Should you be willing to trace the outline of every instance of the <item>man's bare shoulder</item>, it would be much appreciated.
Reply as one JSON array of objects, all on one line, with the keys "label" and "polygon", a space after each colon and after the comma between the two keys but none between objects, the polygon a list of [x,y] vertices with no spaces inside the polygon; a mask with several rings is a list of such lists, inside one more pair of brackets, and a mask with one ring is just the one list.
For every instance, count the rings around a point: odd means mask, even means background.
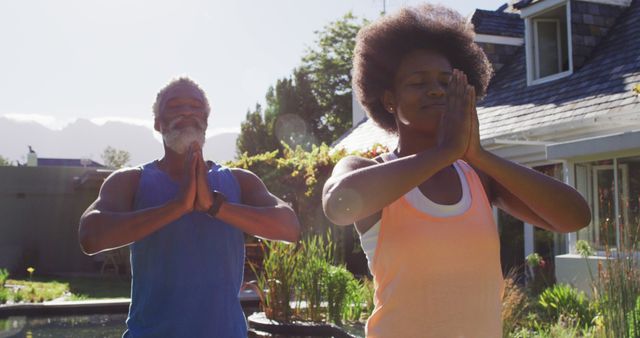
[{"label": "man's bare shoulder", "polygon": [[262,181],[256,174],[249,170],[240,168],[229,168],[229,169],[239,183],[241,187],[254,184],[261,183]]},{"label": "man's bare shoulder", "polygon": [[101,191],[105,190],[114,192],[119,191],[124,192],[133,191],[137,188],[142,171],[142,167],[128,167],[116,170],[109,175],[105,180],[102,186]]}]

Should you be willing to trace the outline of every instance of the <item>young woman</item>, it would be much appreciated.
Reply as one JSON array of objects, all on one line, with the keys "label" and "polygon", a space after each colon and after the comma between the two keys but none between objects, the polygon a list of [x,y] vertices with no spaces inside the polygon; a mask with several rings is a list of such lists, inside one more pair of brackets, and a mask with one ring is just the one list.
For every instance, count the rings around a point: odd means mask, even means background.
[{"label": "young woman", "polygon": [[344,225],[355,223],[374,278],[376,307],[367,323],[367,337],[502,337],[501,296],[503,279],[501,274],[499,239],[492,213],[492,204],[524,221],[547,230],[564,233],[575,231],[589,224],[591,213],[584,199],[571,187],[535,171],[496,156],[481,147],[475,105],[476,98],[484,95],[491,75],[491,67],[483,51],[473,40],[473,27],[458,13],[441,6],[426,5],[415,8],[405,8],[393,15],[384,17],[362,29],[357,38],[354,60],[354,88],[369,117],[384,129],[398,134],[398,144],[396,149],[373,160],[352,156],[341,159],[324,187],[323,206],[327,217],[337,224]]}]

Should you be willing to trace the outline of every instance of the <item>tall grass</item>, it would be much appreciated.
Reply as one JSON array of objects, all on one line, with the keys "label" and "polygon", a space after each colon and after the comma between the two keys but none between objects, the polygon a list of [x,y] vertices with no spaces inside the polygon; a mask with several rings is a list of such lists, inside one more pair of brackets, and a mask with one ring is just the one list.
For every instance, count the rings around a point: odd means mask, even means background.
[{"label": "tall grass", "polygon": [[[628,227],[622,226],[621,244],[616,248],[612,248],[605,243],[605,263],[599,262],[597,276],[593,280],[594,297],[597,309],[601,315],[606,337],[619,338],[640,337],[640,333],[634,329],[640,327],[640,311],[636,310],[638,300],[640,296],[640,267],[638,257],[637,238],[630,234]],[[593,251],[586,242],[579,242],[579,253],[586,259]]]},{"label": "tall grass", "polygon": [[343,321],[357,321],[367,317],[373,309],[373,284],[369,279],[358,280],[342,265],[334,265],[334,245],[331,240],[331,234],[325,236],[309,236],[296,245],[265,241],[263,269],[259,270],[252,265],[257,279],[262,309],[268,318],[285,322],[295,319],[319,322],[333,322],[339,324]]},{"label": "tall grass", "polygon": [[251,266],[256,276],[262,308],[268,318],[280,321],[288,321],[291,319],[292,311],[290,303],[292,296],[291,290],[294,286],[295,280],[295,275],[298,261],[296,246],[274,241],[265,241],[263,245],[264,256],[262,269],[259,273],[254,265]]},{"label": "tall grass", "polygon": [[334,247],[329,233],[325,239],[320,236],[309,236],[300,243],[300,249],[298,255],[299,264],[296,276],[296,295],[298,299],[298,304],[304,302],[306,306],[298,308],[300,315],[306,319],[313,321],[322,321],[327,318],[321,306],[327,292],[327,281],[330,267],[333,260],[333,253]]},{"label": "tall grass", "polygon": [[516,281],[517,275],[517,269],[511,269],[504,280],[504,286],[502,298],[502,314],[501,312],[503,327],[503,337],[508,337],[513,330],[521,324],[529,307],[529,302],[528,297],[523,288],[518,285]]},{"label": "tall grass", "polygon": [[636,301],[640,295],[640,271],[635,250],[625,250],[618,252],[613,252],[607,248],[606,254],[608,258],[603,266],[602,262],[598,264],[598,278],[596,282],[596,295],[599,309],[603,316],[604,322],[608,337],[623,338],[640,336],[630,332],[632,327],[640,327],[640,315],[635,311]]}]

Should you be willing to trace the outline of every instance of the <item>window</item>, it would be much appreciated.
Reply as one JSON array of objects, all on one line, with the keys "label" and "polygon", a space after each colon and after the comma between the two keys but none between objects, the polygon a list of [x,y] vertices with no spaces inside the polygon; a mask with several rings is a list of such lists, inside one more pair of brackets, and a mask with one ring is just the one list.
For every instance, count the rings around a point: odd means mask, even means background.
[{"label": "window", "polygon": [[614,250],[622,246],[626,248],[638,247],[640,243],[640,157],[630,157],[610,160],[576,164],[576,188],[588,199],[592,212],[592,221],[590,225],[577,233],[577,239],[587,240],[594,248],[600,251],[607,249]]},{"label": "window", "polygon": [[529,85],[541,83],[557,79],[571,74],[572,66],[569,37],[570,29],[568,22],[569,10],[568,2],[563,4],[537,13],[526,19],[527,49],[527,76]]}]

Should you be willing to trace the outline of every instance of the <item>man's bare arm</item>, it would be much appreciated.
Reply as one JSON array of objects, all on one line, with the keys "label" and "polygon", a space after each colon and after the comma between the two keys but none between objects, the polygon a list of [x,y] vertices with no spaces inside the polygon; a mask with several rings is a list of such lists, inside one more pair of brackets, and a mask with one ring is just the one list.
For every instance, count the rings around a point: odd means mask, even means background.
[{"label": "man's bare arm", "polygon": [[242,195],[242,204],[230,203],[223,203],[216,217],[225,222],[233,225],[245,232],[255,236],[273,240],[282,240],[295,243],[300,237],[300,226],[297,217],[291,207],[269,192],[263,182],[254,174],[249,171],[238,169],[232,169],[233,173],[239,182]]},{"label": "man's bare arm", "polygon": [[193,203],[195,196],[195,181],[194,177],[195,161],[192,160],[191,176],[183,183],[182,190],[178,197],[160,206],[133,211],[133,200],[138,184],[140,173],[138,169],[127,169],[116,171],[106,179],[101,188],[98,199],[81,215],[78,234],[81,247],[86,254],[92,255],[103,251],[117,248],[132,243],[145,237],[185,214],[193,210]]}]

